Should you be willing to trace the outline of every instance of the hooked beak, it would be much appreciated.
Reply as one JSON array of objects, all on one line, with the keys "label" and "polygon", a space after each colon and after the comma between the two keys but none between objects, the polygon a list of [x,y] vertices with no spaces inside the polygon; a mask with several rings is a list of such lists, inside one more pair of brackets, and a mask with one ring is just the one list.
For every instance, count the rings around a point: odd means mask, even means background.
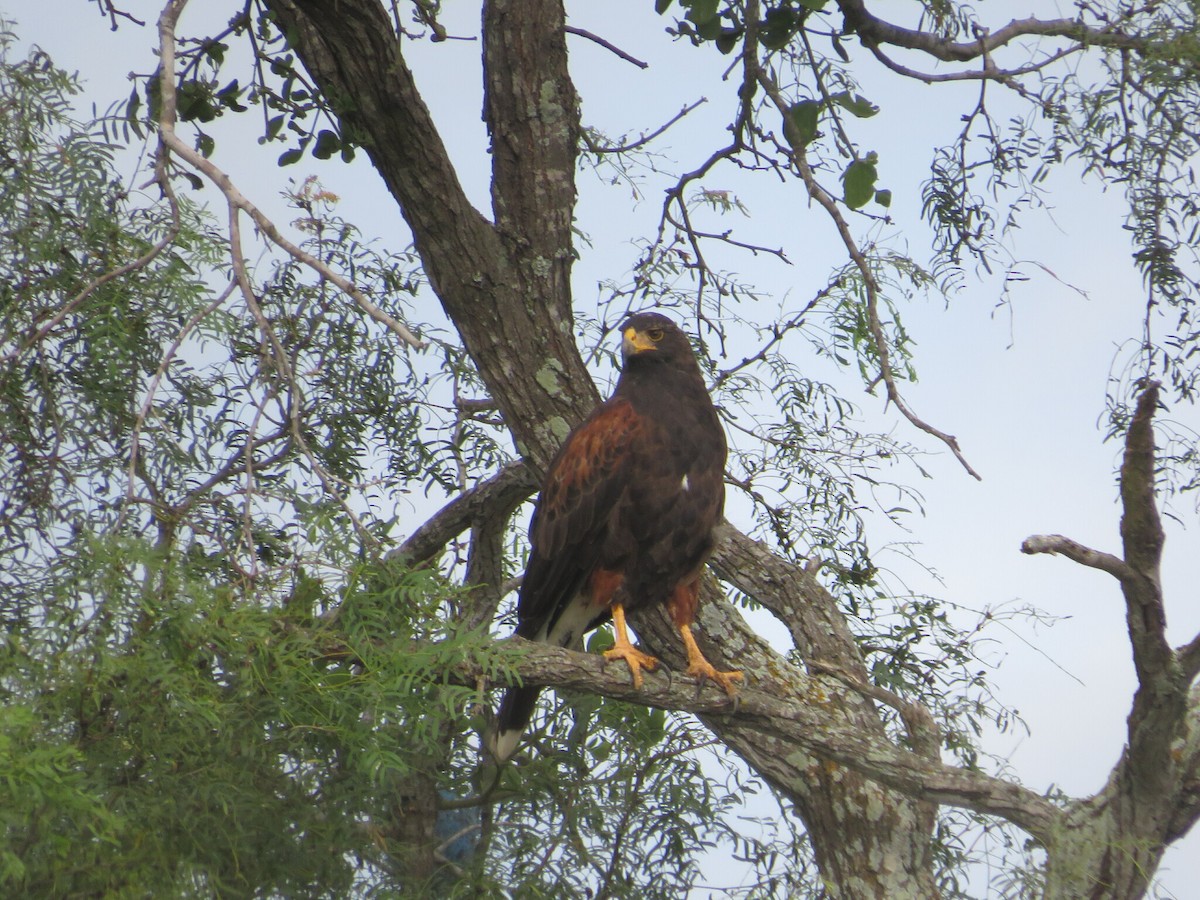
[{"label": "hooked beak", "polygon": [[640,352],[656,349],[655,345],[647,336],[631,326],[624,330],[622,341],[622,354],[625,359]]}]

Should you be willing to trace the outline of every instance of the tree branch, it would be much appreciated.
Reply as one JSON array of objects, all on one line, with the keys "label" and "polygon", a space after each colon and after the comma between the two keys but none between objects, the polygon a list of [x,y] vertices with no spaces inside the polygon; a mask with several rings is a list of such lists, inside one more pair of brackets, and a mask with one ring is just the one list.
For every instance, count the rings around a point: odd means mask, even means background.
[{"label": "tree branch", "polygon": [[509,514],[536,490],[536,482],[532,470],[522,462],[513,462],[501,469],[494,475],[454,498],[420,526],[402,545],[387,554],[387,560],[403,560],[408,566],[417,566],[432,559],[442,552],[447,543],[477,522],[494,514],[493,510],[507,510]]},{"label": "tree branch", "polygon": [[[445,146],[406,63],[386,10],[377,0],[264,0],[288,35],[294,50],[324,96],[332,99],[338,119],[358,137],[401,208],[432,287],[455,326],[523,454],[537,467],[547,463],[574,422],[581,421],[595,404],[598,395],[574,342],[570,282],[575,150],[578,134],[577,107],[567,68],[561,4],[551,0],[536,3],[490,4],[484,31],[485,63],[489,68],[486,113],[493,144],[495,227],[467,199]],[[507,94],[510,106],[497,102]],[[519,36],[508,42],[509,29]]]},{"label": "tree branch", "polygon": [[1114,555],[1094,550],[1064,536],[1056,535],[1033,535],[1022,541],[1021,552],[1029,555],[1044,554],[1062,555],[1082,565],[1108,572],[1120,581],[1132,576],[1132,570],[1119,558]]},{"label": "tree branch", "polygon": [[1146,386],[1139,398],[1128,429],[1120,482],[1123,511],[1120,527],[1126,563],[1130,568],[1132,576],[1122,581],[1127,607],[1127,621],[1140,683],[1146,685],[1155,677],[1163,673],[1174,657],[1165,635],[1166,619],[1161,590],[1160,563],[1164,537],[1155,499],[1155,451],[1152,419],[1157,407],[1159,383],[1153,382]]},{"label": "tree branch", "polygon": [[566,33],[582,37],[592,41],[608,50],[624,60],[642,69],[647,69],[649,64],[634,57],[605,39],[589,31],[576,27],[567,25],[564,29]]},{"label": "tree branch", "polygon": [[[838,715],[832,705],[811,702],[799,694],[770,691],[761,683],[742,687],[734,703],[714,684],[698,684],[662,671],[648,674],[640,690],[633,687],[626,668],[609,664],[598,655],[580,653],[511,637],[498,645],[513,647],[511,664],[523,683],[579,690],[662,709],[690,712],[717,722],[736,720],[742,727],[751,726],[795,748],[801,756],[809,754],[838,763],[873,780],[918,799],[964,807],[1011,820],[1040,841],[1045,841],[1061,817],[1060,810],[1041,796],[1018,785],[979,773],[956,768],[895,747],[884,740],[866,740],[861,730]],[[462,683],[474,684],[485,674],[482,666],[466,660],[456,668]]]},{"label": "tree branch", "polygon": [[231,206],[248,214],[260,232],[297,261],[314,270],[348,296],[372,319],[385,327],[404,343],[421,350],[427,345],[405,326],[370,300],[350,281],[337,273],[325,263],[285,238],[274,223],[240,192],[226,173],[179,138],[175,130],[175,73],[174,69],[175,47],[175,25],[188,0],[172,0],[164,9],[159,21],[161,72],[160,80],[162,100],[158,125],[163,145],[198,171],[202,171],[224,195]]},{"label": "tree branch", "polygon": [[1184,736],[1178,751],[1182,771],[1180,788],[1173,800],[1173,811],[1167,831],[1167,841],[1171,842],[1185,836],[1200,818],[1200,686],[1190,690]]},{"label": "tree branch", "polygon": [[1197,635],[1187,644],[1177,649],[1176,653],[1182,673],[1189,683],[1200,673],[1200,635]]},{"label": "tree branch", "polygon": [[919,51],[944,62],[967,62],[988,54],[1024,36],[1063,37],[1082,44],[1122,49],[1145,50],[1150,42],[1119,30],[1120,19],[1104,28],[1093,28],[1076,19],[1062,19],[1046,20],[1033,17],[1009,22],[1001,28],[991,31],[981,28],[978,39],[966,42],[956,42],[930,32],[904,28],[878,18],[867,10],[865,0],[838,0],[838,6],[845,17],[847,26],[858,34],[866,46],[884,44]]},{"label": "tree branch", "polygon": [[[790,141],[794,161],[811,198],[826,211],[832,220],[851,259],[863,278],[868,324],[879,365],[879,377],[884,383],[888,398],[912,425],[943,442],[951,451],[968,473],[977,480],[982,479],[965,458],[955,436],[946,433],[927,423],[913,412],[899,391],[890,358],[890,352],[878,313],[879,287],[869,264],[850,231],[849,226],[838,207],[837,202],[817,181],[808,163],[805,147],[797,141]],[[757,73],[758,80],[786,122],[789,115],[788,105],[774,81],[760,68]]]}]

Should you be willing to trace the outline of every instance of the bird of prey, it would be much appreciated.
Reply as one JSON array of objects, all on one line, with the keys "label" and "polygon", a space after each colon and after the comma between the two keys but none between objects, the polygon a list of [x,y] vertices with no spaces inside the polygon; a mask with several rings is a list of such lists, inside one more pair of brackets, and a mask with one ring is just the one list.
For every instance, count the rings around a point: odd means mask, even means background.
[{"label": "bird of prey", "polygon": [[[732,695],[741,672],[721,672],[705,659],[690,631],[697,609],[701,571],[713,548],[713,530],[723,514],[726,439],[687,336],[667,316],[648,311],[631,316],[621,327],[623,366],[614,394],[570,434],[547,471],[530,525],[530,554],[519,596],[517,636],[565,647],[578,647],[585,633],[612,618],[616,643],[603,656],[626,661],[635,687],[642,687],[642,670],[653,670],[659,661],[631,645],[626,625],[626,612],[655,604],[666,604],[687,651],[689,675],[714,681]],[[491,745],[500,760],[510,757],[531,717],[539,691],[535,686],[510,687],[503,699]]]}]

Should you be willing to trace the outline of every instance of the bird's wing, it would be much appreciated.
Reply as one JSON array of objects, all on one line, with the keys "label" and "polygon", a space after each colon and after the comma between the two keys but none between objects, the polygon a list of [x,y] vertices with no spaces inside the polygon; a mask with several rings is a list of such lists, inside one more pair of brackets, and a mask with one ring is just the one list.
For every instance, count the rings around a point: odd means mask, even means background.
[{"label": "bird's wing", "polygon": [[644,423],[627,399],[617,397],[602,405],[570,435],[548,470],[530,528],[531,554],[522,588],[518,612],[523,636],[533,636],[548,619],[553,619],[578,592],[597,564],[607,529],[626,486],[627,475],[635,444],[644,431]]}]

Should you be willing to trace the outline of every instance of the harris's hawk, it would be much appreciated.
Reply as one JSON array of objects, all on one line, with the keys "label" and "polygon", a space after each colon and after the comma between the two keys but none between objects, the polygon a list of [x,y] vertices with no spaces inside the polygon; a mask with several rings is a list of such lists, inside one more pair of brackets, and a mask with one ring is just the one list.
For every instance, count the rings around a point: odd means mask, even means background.
[{"label": "harris's hawk", "polygon": [[[648,312],[632,316],[621,326],[623,367],[613,395],[570,434],[548,469],[530,526],[531,552],[519,595],[517,636],[565,647],[579,646],[583,634],[612,618],[617,641],[604,657],[626,660],[635,686],[642,685],[642,669],[653,670],[659,661],[632,646],[626,627],[626,611],[665,602],[683,640],[688,655],[688,674],[718,683],[731,695],[742,673],[717,671],[703,656],[690,630],[697,608],[700,573],[713,548],[713,529],[723,515],[726,438],[686,335],[666,316]],[[510,757],[531,717],[539,691],[536,687],[510,687],[501,705],[492,748],[498,759]]]}]

